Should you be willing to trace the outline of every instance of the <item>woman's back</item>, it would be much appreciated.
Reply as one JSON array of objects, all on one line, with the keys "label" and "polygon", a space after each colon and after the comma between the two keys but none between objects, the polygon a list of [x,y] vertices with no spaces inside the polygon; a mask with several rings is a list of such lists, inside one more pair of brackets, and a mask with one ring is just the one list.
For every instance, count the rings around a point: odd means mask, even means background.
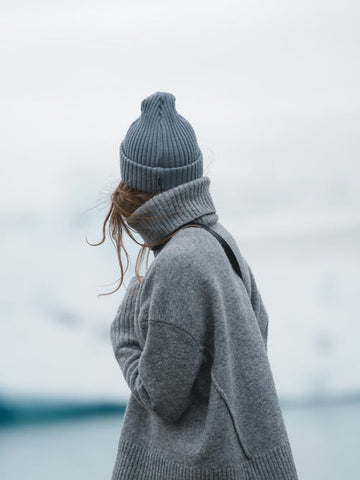
[{"label": "woman's back", "polygon": [[[121,263],[122,232],[130,227],[138,232],[155,257],[139,284],[139,275],[132,278],[110,329],[110,334],[115,356],[131,392],[123,422],[112,480],[297,480],[297,474],[267,355],[268,316],[251,270],[230,233],[220,222],[209,190],[210,178],[203,175],[203,161],[194,130],[188,121],[175,110],[175,96],[167,92],[157,92],[142,101],[140,117],[132,123],[120,147],[120,164],[123,181],[112,195],[112,205],[105,223],[110,218],[110,233],[115,238],[120,267]],[[229,244],[239,263],[241,276],[236,273],[216,234]],[[194,221],[205,228],[187,225]]]},{"label": "woman's back", "polygon": [[[118,457],[112,479],[243,479],[295,479],[296,475],[289,443],[275,388],[266,350],[268,317],[251,270],[230,233],[207,208],[196,220],[209,226],[222,236],[231,246],[240,264],[243,280],[235,273],[219,241],[206,230],[198,227],[188,227],[177,232],[161,250],[155,251],[155,258],[138,287],[136,277],[132,279],[125,298],[112,325],[111,333],[115,354],[132,391],[125,415],[119,445]],[[184,198],[200,185],[204,185],[203,195],[208,196],[209,178],[204,177],[172,189],[171,194],[154,197],[147,210],[155,213],[165,204],[178,204],[180,196]],[[121,317],[133,311],[133,331],[121,332]],[[192,221],[190,212],[185,221]]]}]

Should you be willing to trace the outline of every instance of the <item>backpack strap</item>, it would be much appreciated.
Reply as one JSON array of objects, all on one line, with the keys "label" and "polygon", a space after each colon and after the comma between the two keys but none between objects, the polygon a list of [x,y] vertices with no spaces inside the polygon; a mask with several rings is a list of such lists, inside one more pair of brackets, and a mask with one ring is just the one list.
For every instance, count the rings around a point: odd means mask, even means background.
[{"label": "backpack strap", "polygon": [[225,239],[214,230],[208,226],[206,225],[195,222],[190,222],[190,223],[186,225],[193,225],[193,224],[201,227],[205,229],[211,233],[219,242],[222,246],[233,268],[237,274],[242,280],[243,282],[243,279],[239,263],[232,249]]},{"label": "backpack strap", "polygon": [[[184,225],[192,226],[190,225],[198,226],[205,229],[211,233],[219,242],[223,248],[233,268],[239,277],[243,280],[243,279],[239,263],[232,249],[229,244],[225,240],[225,239],[214,230],[208,226],[203,224],[192,221]],[[155,247],[151,248],[151,250],[159,250],[170,240],[168,239],[161,244]],[[179,229],[183,227],[183,224]]]}]

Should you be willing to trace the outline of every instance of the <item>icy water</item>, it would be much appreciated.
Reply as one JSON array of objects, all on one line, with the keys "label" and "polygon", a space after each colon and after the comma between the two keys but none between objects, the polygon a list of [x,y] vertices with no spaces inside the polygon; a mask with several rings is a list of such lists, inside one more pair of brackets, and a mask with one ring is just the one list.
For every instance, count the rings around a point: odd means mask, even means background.
[{"label": "icy water", "polygon": [[[117,415],[84,419],[4,428],[0,430],[0,480],[19,480],[25,478],[29,480],[72,480],[103,480],[110,479],[115,458],[122,417]],[[283,409],[284,415],[292,445],[300,480],[359,480],[358,454],[358,440],[360,429],[360,404],[353,405]]]}]

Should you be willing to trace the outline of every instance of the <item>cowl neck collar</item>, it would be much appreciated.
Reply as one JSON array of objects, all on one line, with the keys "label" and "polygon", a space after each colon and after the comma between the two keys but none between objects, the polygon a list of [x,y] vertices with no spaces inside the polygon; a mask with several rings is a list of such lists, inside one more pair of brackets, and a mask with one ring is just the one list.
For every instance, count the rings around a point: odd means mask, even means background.
[{"label": "cowl neck collar", "polygon": [[[198,178],[157,194],[145,202],[132,213],[127,219],[128,225],[140,234],[145,243],[155,243],[160,241],[165,237],[183,225],[194,220],[205,225],[212,225],[218,221],[218,215],[209,190],[210,184],[210,179],[207,175]],[[155,256],[158,253],[155,248],[153,251]]]}]

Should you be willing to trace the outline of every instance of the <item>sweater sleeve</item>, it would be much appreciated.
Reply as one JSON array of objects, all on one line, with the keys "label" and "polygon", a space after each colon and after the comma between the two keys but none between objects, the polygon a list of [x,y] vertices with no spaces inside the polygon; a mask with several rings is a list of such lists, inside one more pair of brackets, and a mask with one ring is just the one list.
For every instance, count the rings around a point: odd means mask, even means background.
[{"label": "sweater sleeve", "polygon": [[262,336],[266,352],[267,352],[268,336],[268,332],[269,318],[268,313],[266,309],[261,295],[258,289],[256,281],[254,275],[250,266],[246,263],[248,267],[251,283],[251,302],[255,315],[257,319]]},{"label": "sweater sleeve", "polygon": [[[121,369],[128,386],[132,389],[132,381],[133,381],[131,365],[140,357],[141,349],[134,326],[135,310],[135,305],[139,290],[140,285],[135,275],[130,281],[127,290],[121,303],[118,309],[115,317],[110,326],[110,337],[115,357]],[[137,392],[135,395],[141,401]]]},{"label": "sweater sleeve", "polygon": [[[186,308],[180,309],[178,303],[179,297],[196,296],[196,291],[189,295],[189,289],[183,290],[184,284],[173,284],[179,277],[170,275],[165,277],[160,274],[156,276],[157,283],[147,293],[146,299],[150,304],[148,318],[145,318],[147,325],[146,337],[142,348],[136,337],[134,311],[137,287],[135,277],[131,281],[125,297],[111,326],[111,338],[115,356],[121,368],[127,384],[137,400],[141,403],[146,410],[157,415],[164,421],[168,423],[175,423],[192,404],[192,388],[202,362],[202,349],[194,333],[187,330],[185,324]],[[153,309],[160,301],[161,309]],[[189,304],[189,298],[183,302]]]}]

